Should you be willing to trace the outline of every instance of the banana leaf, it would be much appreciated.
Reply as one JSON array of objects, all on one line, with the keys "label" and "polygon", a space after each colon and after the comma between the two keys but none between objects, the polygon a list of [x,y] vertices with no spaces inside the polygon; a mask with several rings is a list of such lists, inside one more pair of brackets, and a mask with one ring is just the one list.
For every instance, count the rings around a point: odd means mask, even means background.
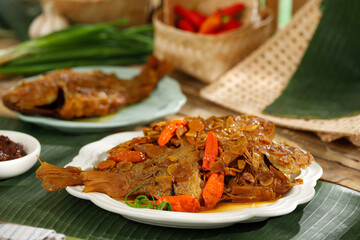
[{"label": "banana leaf", "polygon": [[360,113],[360,30],[360,19],[359,15],[360,1],[324,0],[321,7],[323,15],[304,55],[296,71],[290,80],[287,86],[280,96],[271,104],[265,108],[264,113],[286,117],[303,118],[317,118],[326,119],[343,117]]},{"label": "banana leaf", "polygon": [[[53,229],[57,232],[65,234],[68,239],[148,239],[170,239],[174,240],[193,239],[208,239],[212,240],[235,239],[272,239],[276,240],[287,239],[360,239],[360,193],[341,186],[321,181],[317,183],[315,196],[311,202],[298,206],[293,213],[256,223],[236,224],[227,228],[204,230],[178,229],[159,227],[142,224],[125,219],[120,215],[103,210],[89,201],[73,197],[65,191],[47,193],[40,186],[40,181],[34,177],[38,164],[23,175],[5,180],[0,180],[0,221]],[[30,124],[14,119],[0,117],[0,129],[13,130],[24,132],[34,136],[39,140],[42,146],[40,158],[44,161],[61,166],[69,163],[83,145],[97,140],[108,134],[94,134],[75,135],[36,127]]]}]

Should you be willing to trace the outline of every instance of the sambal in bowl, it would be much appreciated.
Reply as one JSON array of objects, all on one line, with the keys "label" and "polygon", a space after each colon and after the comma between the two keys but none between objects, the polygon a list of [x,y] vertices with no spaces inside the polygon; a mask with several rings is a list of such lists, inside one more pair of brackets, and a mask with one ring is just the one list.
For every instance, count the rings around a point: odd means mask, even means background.
[{"label": "sambal in bowl", "polygon": [[0,179],[5,179],[17,176],[22,174],[29,170],[36,162],[41,150],[41,145],[37,139],[27,134],[19,132],[7,130],[0,130]]}]

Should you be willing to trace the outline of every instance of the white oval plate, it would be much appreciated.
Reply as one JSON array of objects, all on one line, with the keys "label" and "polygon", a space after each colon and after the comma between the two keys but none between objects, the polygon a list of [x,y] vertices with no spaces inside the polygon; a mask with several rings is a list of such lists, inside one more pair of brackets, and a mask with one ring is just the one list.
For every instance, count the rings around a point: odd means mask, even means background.
[{"label": "white oval plate", "polygon": [[[76,197],[89,200],[99,207],[112,212],[120,214],[124,217],[134,221],[147,224],[167,227],[200,229],[225,227],[236,223],[255,222],[261,221],[271,217],[287,214],[291,212],[300,204],[305,203],[311,200],[315,193],[315,186],[317,181],[322,175],[322,168],[314,161],[309,167],[301,171],[298,177],[303,179],[303,184],[295,186],[280,199],[275,202],[262,207],[254,208],[248,208],[229,212],[207,213],[192,213],[172,212],[147,209],[138,209],[130,207],[125,204],[102,193],[86,193],[82,192],[83,186],[67,187],[66,189],[68,193]],[[123,132],[108,136],[98,141],[89,144],[80,149],[79,154],[66,166],[72,166],[79,167],[83,170],[91,170],[100,161],[104,160],[107,156],[106,151],[122,142],[129,140],[135,137],[143,136],[142,132]]]},{"label": "white oval plate", "polygon": [[[16,112],[15,112],[21,120],[49,128],[54,128],[62,131],[79,133],[84,132],[94,132],[107,131],[122,127],[149,122],[178,112],[182,106],[186,103],[186,97],[182,92],[180,86],[177,81],[169,77],[166,76],[160,80],[157,86],[151,94],[150,97],[139,102],[122,108],[115,113],[100,117],[76,119],[77,120],[64,120],[52,117],[35,115],[26,115]],[[73,68],[74,71],[81,72],[87,72],[97,70],[107,73],[115,73],[120,79],[130,79],[134,76],[139,73],[139,69],[123,67],[105,66],[100,66],[96,67],[81,67]],[[38,78],[40,75],[24,79],[24,81],[32,81]]]}]

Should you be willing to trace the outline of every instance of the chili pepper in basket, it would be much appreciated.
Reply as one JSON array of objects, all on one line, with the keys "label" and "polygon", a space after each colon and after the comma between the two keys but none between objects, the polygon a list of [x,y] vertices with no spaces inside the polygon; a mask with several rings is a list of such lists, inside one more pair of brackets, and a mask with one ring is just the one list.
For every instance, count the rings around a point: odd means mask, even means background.
[{"label": "chili pepper in basket", "polygon": [[183,30],[191,32],[196,32],[196,28],[191,22],[186,19],[180,19],[177,24],[177,27]]},{"label": "chili pepper in basket", "polygon": [[159,205],[163,202],[169,202],[171,205],[172,211],[185,212],[194,212],[199,210],[200,208],[200,203],[195,197],[188,195],[181,195],[177,196],[170,196],[162,197],[155,202]]},{"label": "chili pepper in basket", "polygon": [[173,120],[167,125],[165,127],[160,134],[158,141],[159,146],[165,146],[166,143],[175,135],[176,131],[176,129],[182,126],[186,126],[187,125],[187,121],[185,120]]},{"label": "chili pepper in basket", "polygon": [[199,12],[195,9],[194,9],[190,11],[192,12],[192,14],[196,16],[197,19],[199,19],[198,22],[200,23],[199,27],[206,18],[206,16],[205,16]]},{"label": "chili pepper in basket", "polygon": [[[200,27],[198,32],[201,33],[215,33],[215,32],[219,33],[234,29],[240,27],[240,24],[232,17],[235,15],[241,12],[245,7],[245,5],[241,3],[237,4],[235,4],[217,11],[212,15],[206,18],[205,20]],[[234,19],[230,21],[230,26],[229,23],[227,25],[227,19],[230,19]],[[238,24],[234,23],[237,22]]]},{"label": "chili pepper in basket", "polygon": [[235,4],[221,9],[219,11],[222,15],[233,16],[239,13],[243,10],[244,10],[245,6],[243,3],[237,3],[239,4]]},{"label": "chili pepper in basket", "polygon": [[220,34],[228,32],[232,30],[240,28],[242,25],[235,19],[231,17],[225,16],[227,17],[223,17],[223,24],[221,28],[216,32],[216,34]]},{"label": "chili pepper in basket", "polygon": [[202,193],[204,201],[204,206],[207,208],[213,208],[220,200],[222,196],[224,189],[224,174],[218,173],[212,173],[208,179]]},{"label": "chili pepper in basket", "polygon": [[226,30],[230,30],[232,29],[239,28],[241,25],[237,20],[231,17],[227,18],[223,18],[223,29]]},{"label": "chili pepper in basket", "polygon": [[198,32],[204,34],[213,33],[217,31],[222,25],[222,17],[220,14],[216,13],[206,18],[204,22],[201,25]]},{"label": "chili pepper in basket", "polygon": [[199,13],[195,11],[192,11],[186,8],[179,5],[176,5],[174,9],[175,11],[178,15],[192,23],[196,28],[199,28],[204,20],[206,18]]},{"label": "chili pepper in basket", "polygon": [[213,131],[210,131],[207,136],[205,147],[205,149],[203,158],[202,169],[206,171],[209,170],[210,170],[210,163],[215,162],[216,158],[218,154],[218,142],[216,137]]},{"label": "chili pepper in basket", "polygon": [[186,8],[179,5],[176,5],[174,9],[177,14],[181,17],[177,24],[177,27],[183,30],[205,34],[218,34],[226,32],[241,27],[241,24],[233,17],[242,11],[246,6],[242,3],[238,3],[218,10],[210,16],[206,17],[201,14],[195,10],[190,10]]},{"label": "chili pepper in basket", "polygon": [[125,161],[132,162],[140,162],[146,160],[146,155],[140,151],[124,150],[119,151],[115,152],[108,157],[107,160],[112,160],[116,162],[121,162]]}]

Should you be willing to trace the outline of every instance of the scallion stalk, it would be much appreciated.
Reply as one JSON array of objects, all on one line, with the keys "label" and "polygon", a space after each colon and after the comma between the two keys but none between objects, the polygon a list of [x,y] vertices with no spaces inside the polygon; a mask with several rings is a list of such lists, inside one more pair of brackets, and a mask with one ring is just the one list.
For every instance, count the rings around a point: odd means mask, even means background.
[{"label": "scallion stalk", "polygon": [[94,25],[73,25],[66,29],[50,34],[46,36],[26,41],[12,48],[0,50],[0,74],[31,74],[38,73],[59,68],[65,68],[84,65],[122,65],[142,63],[146,60],[146,55],[151,54],[153,49],[153,25],[136,26],[118,29],[118,26],[124,26],[127,22],[126,18],[113,22]]},{"label": "scallion stalk", "polygon": [[[24,57],[14,60],[5,66],[4,68],[12,66],[16,66],[33,65],[52,62],[58,62],[75,60],[80,59],[85,59],[92,60],[108,58],[119,57],[126,57],[131,56],[146,55],[152,52],[147,49],[138,48],[136,49],[123,48],[103,47],[95,47],[91,48],[76,49],[76,51],[70,50],[59,51],[51,52],[33,56]],[[1,73],[1,67],[0,70]]]},{"label": "scallion stalk", "polygon": [[100,58],[96,60],[80,59],[70,61],[60,62],[46,63],[30,65],[12,66],[8,66],[0,67],[0,73],[5,75],[10,74],[35,74],[57,69],[69,68],[78,66],[82,66],[115,65],[127,65],[143,63],[147,62],[147,55],[140,55],[138,56],[126,56],[119,58],[102,59]]}]

